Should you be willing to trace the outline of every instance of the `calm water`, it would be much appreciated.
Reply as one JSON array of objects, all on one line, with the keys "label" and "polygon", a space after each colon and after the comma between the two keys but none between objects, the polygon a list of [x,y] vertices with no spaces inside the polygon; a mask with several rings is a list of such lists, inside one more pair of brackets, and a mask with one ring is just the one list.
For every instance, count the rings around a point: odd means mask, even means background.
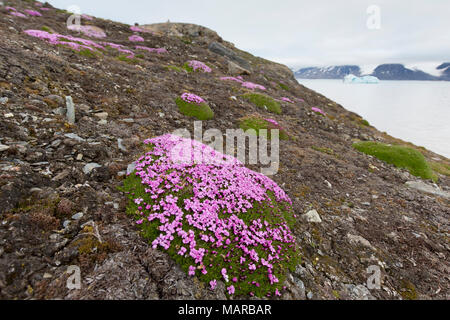
[{"label": "calm water", "polygon": [[450,158],[450,82],[416,81],[382,81],[378,84],[345,84],[340,80],[316,80],[296,79],[303,85],[337,102],[349,110],[358,114],[367,120],[380,131],[384,131],[393,136],[418,145]]}]

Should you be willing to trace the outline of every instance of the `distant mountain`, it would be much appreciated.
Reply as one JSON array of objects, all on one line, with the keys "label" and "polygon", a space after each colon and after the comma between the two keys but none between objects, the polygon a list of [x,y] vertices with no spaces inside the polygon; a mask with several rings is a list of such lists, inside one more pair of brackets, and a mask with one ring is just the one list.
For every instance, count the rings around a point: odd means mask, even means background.
[{"label": "distant mountain", "polygon": [[[450,62],[446,62],[438,66],[436,69],[439,76],[432,75],[416,68],[409,69],[402,64],[382,64],[375,68],[373,72],[367,75],[375,76],[381,80],[443,80],[450,81]],[[349,74],[353,74],[356,76],[361,76],[363,72],[359,66],[355,65],[343,65],[341,66],[317,67],[309,67],[300,69],[294,73],[296,78],[311,79],[342,79]]]},{"label": "distant mountain", "polygon": [[437,80],[436,77],[424,72],[420,70],[414,70],[406,68],[403,64],[383,64],[377,67],[376,67],[372,75],[382,80]]},{"label": "distant mountain", "polygon": [[443,80],[445,80],[450,81],[450,62],[447,62],[440,65],[435,69],[437,69],[441,71],[441,76],[439,77]]},{"label": "distant mountain", "polygon": [[318,68],[319,67],[312,67],[304,68],[300,69],[294,73],[296,78],[317,79],[341,79],[345,76],[349,74],[353,74],[359,76],[361,72],[360,67],[355,65],[345,65],[341,66],[334,66]]}]

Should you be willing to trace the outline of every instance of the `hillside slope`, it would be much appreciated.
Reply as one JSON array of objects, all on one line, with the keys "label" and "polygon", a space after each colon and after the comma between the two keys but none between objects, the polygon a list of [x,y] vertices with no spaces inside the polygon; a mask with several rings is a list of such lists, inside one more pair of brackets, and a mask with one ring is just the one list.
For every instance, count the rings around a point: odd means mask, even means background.
[{"label": "hillside slope", "polygon": [[[421,151],[436,167],[450,166],[448,159],[391,137],[368,125],[360,117],[325,97],[298,84],[287,67],[251,55],[222,40],[216,33],[199,26],[179,24],[150,25],[131,31],[130,26],[98,18],[83,17],[82,24],[98,27],[86,35],[67,29],[65,24],[70,14],[46,5],[47,10],[29,1],[6,1],[5,5],[15,8],[0,8],[0,299],[225,299],[225,284],[220,282],[213,292],[195,278],[189,276],[164,252],[153,248],[140,237],[136,224],[125,212],[126,196],[118,190],[128,166],[145,152],[142,142],[148,138],[167,134],[178,128],[193,130],[193,120],[180,113],[174,100],[187,91],[203,97],[214,112],[214,118],[203,122],[203,128],[227,129],[239,127],[239,119],[255,114],[276,120],[289,133],[290,139],[280,141],[280,170],[273,178],[291,198],[298,217],[293,231],[302,254],[302,261],[288,277],[280,299],[448,299],[450,290],[449,267],[449,176],[439,173],[440,195],[425,193],[405,185],[409,180],[432,187],[432,181],[424,181],[390,165],[355,150],[351,145],[358,140],[405,144]],[[266,87],[265,94],[280,101],[282,113],[278,115],[257,107],[242,96],[252,90],[232,81],[222,81],[220,77],[241,75],[245,80]],[[81,267],[82,285],[80,290],[69,290],[66,285],[68,266]],[[380,266],[382,277],[381,289],[367,289],[367,268],[373,265]],[[182,67],[188,60],[201,60],[213,70],[209,73],[188,72]],[[75,105],[75,121],[66,115],[66,96],[71,96]],[[58,44],[42,38],[56,34],[66,35]],[[320,222],[309,222],[314,214],[304,215],[314,209],[320,215]],[[326,117],[313,112],[312,107],[323,109]],[[88,38],[104,32],[105,38]],[[134,35],[145,38],[143,42],[136,42]],[[110,43],[97,50],[95,46],[105,42]],[[45,33],[24,32],[28,30],[40,30]]]}]

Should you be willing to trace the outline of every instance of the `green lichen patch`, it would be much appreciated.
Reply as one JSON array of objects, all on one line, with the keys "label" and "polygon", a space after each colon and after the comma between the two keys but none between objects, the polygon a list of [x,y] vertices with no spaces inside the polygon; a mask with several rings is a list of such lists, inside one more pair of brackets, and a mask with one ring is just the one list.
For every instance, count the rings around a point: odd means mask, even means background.
[{"label": "green lichen patch", "polygon": [[178,97],[175,101],[181,113],[189,117],[194,117],[198,119],[199,120],[209,120],[214,118],[214,113],[210,107],[205,103],[202,103],[198,105],[194,103],[189,103]]},{"label": "green lichen patch", "polygon": [[392,164],[399,168],[407,169],[412,175],[420,177],[424,179],[430,179],[435,180],[436,178],[422,153],[414,149],[408,147],[395,145],[389,145],[377,142],[372,142],[359,142],[354,144],[353,147],[359,151],[377,158],[390,164]]},{"label": "green lichen patch", "polygon": [[248,93],[243,95],[244,98],[252,103],[258,107],[266,110],[273,113],[277,114],[281,114],[282,112],[280,103],[274,99],[264,94],[252,93]]}]

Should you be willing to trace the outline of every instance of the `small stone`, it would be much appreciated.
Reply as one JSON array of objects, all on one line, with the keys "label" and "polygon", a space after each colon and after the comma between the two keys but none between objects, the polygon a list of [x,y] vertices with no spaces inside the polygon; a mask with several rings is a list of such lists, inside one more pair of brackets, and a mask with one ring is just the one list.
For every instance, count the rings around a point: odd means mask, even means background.
[{"label": "small stone", "polygon": [[71,221],[69,220],[65,220],[63,223],[63,227],[66,228],[70,225]]},{"label": "small stone", "polygon": [[310,291],[309,291],[306,296],[307,298],[307,299],[311,300],[313,297],[313,293]]},{"label": "small stone", "polygon": [[132,163],[129,165],[128,164],[127,171],[127,175],[128,175],[134,172],[136,168],[136,163],[134,162]]},{"label": "small stone", "polygon": [[347,234],[347,237],[350,243],[355,244],[359,244],[370,249],[375,250],[375,249],[368,240],[358,235]]},{"label": "small stone", "polygon": [[311,223],[321,223],[322,221],[320,217],[320,216],[316,210],[312,210],[303,215],[303,216],[306,220],[307,221]]},{"label": "small stone", "polygon": [[50,273],[44,273],[43,278],[44,279],[49,279],[53,277]]},{"label": "small stone", "polygon": [[68,123],[73,124],[75,123],[75,109],[72,97],[68,96],[66,96],[66,104],[67,112],[66,114]]},{"label": "small stone", "polygon": [[409,181],[405,183],[407,187],[418,190],[418,191],[438,196],[445,198],[450,199],[450,192],[448,192],[441,190],[437,187],[429,185],[424,182],[420,181]]},{"label": "small stone", "polygon": [[89,163],[85,165],[83,169],[84,174],[86,174],[86,175],[90,173],[93,169],[101,167],[101,165],[97,163]]},{"label": "small stone", "polygon": [[108,123],[107,120],[101,120],[97,123],[100,125],[106,125]]},{"label": "small stone", "polygon": [[11,147],[1,144],[0,144],[0,152],[2,152],[7,150]]},{"label": "small stone", "polygon": [[93,115],[101,120],[106,120],[108,117],[108,113],[106,112],[98,112],[100,113],[96,113]]},{"label": "small stone", "polygon": [[122,152],[127,152],[127,150],[123,145],[123,139],[119,138],[118,141],[118,146],[119,150],[124,151]]},{"label": "small stone", "polygon": [[86,140],[73,133],[69,133],[64,135],[66,136],[64,137],[68,137],[67,138],[75,140],[79,142],[83,142]]},{"label": "small stone", "polygon": [[134,123],[135,122],[134,119],[131,118],[128,118],[120,120],[123,122],[130,123]]},{"label": "small stone", "polygon": [[161,112],[157,114],[160,115],[158,116],[162,118],[166,115],[165,114]]},{"label": "small stone", "polygon": [[10,118],[14,117],[14,114],[10,113],[8,113],[3,116],[6,118]]},{"label": "small stone", "polygon": [[84,214],[81,212],[74,214],[72,217],[73,220],[80,220],[83,216]]},{"label": "small stone", "polygon": [[81,161],[83,158],[83,154],[78,154],[76,158],[77,161]]},{"label": "small stone", "polygon": [[4,105],[4,104],[8,103],[9,100],[8,97],[4,97],[0,98],[0,104]]}]

